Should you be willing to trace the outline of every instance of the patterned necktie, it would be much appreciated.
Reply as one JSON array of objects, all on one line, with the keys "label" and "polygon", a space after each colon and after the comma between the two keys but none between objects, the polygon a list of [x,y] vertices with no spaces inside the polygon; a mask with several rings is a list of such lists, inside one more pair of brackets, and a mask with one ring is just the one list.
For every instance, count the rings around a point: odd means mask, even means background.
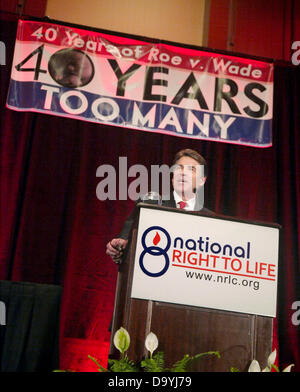
[{"label": "patterned necktie", "polygon": [[179,201],[181,202],[178,202],[179,206],[180,209],[184,209],[187,205],[187,203],[183,201]]}]

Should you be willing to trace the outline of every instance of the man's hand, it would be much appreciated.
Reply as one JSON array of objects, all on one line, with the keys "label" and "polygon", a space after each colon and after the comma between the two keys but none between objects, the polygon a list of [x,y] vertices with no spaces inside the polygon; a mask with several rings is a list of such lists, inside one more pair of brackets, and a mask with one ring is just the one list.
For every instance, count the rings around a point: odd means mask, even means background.
[{"label": "man's hand", "polygon": [[128,242],[129,241],[121,238],[116,238],[114,239],[113,239],[107,244],[106,249],[106,254],[109,255],[116,264],[120,264],[123,254],[125,248],[126,248]]}]

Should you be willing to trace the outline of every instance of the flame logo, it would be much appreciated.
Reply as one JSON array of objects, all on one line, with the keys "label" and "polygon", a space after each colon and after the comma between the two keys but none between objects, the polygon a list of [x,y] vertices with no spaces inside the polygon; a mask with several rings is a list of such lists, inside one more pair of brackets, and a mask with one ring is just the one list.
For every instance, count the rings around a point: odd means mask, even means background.
[{"label": "flame logo", "polygon": [[156,234],[154,238],[153,239],[153,243],[155,246],[159,243],[161,238],[160,237],[160,236],[157,231]]}]

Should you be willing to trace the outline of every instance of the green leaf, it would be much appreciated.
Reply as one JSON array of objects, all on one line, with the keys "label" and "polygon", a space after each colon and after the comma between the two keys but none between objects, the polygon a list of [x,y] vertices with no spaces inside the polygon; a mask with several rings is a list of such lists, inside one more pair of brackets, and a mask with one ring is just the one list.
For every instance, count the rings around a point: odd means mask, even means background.
[{"label": "green leaf", "polygon": [[115,372],[138,372],[139,370],[135,365],[133,361],[129,360],[126,356],[119,360],[111,359],[108,360],[109,368],[110,371]]},{"label": "green leaf", "polygon": [[217,351],[208,351],[208,352],[197,354],[194,356],[192,356],[192,357],[187,354],[180,360],[175,363],[170,370],[172,372],[185,372],[188,366],[194,361],[204,356],[209,355],[216,355],[219,359],[220,357],[220,353]]},{"label": "green leaf", "polygon": [[164,353],[162,352],[157,352],[156,354],[151,357],[153,358],[147,358],[141,362],[141,367],[145,369],[146,372],[162,372],[165,370],[164,367]]},{"label": "green leaf", "polygon": [[280,372],[279,368],[274,364],[271,364],[270,369],[271,371],[272,367],[276,372]]},{"label": "green leaf", "polygon": [[99,363],[95,358],[89,355],[88,354],[88,358],[92,360],[98,367],[98,371],[101,372],[107,372],[108,370],[106,369],[101,365]]},{"label": "green leaf", "polygon": [[216,355],[220,360],[221,356],[219,352],[217,351],[209,351],[207,352],[195,355],[193,358],[196,359],[200,358],[207,355]]},{"label": "green leaf", "polygon": [[170,370],[172,372],[185,372],[187,367],[191,361],[192,359],[187,353],[183,358],[175,363]]}]

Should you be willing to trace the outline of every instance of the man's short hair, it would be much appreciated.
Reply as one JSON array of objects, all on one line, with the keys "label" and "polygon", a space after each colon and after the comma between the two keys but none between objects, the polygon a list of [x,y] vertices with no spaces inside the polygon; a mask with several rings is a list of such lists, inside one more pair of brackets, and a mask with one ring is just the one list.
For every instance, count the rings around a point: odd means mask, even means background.
[{"label": "man's short hair", "polygon": [[201,155],[196,151],[192,149],[183,149],[176,153],[175,157],[174,158],[173,165],[175,165],[178,161],[180,159],[185,156],[189,157],[195,160],[201,165],[203,165],[204,171],[204,176],[207,177],[207,163],[204,157]]}]

